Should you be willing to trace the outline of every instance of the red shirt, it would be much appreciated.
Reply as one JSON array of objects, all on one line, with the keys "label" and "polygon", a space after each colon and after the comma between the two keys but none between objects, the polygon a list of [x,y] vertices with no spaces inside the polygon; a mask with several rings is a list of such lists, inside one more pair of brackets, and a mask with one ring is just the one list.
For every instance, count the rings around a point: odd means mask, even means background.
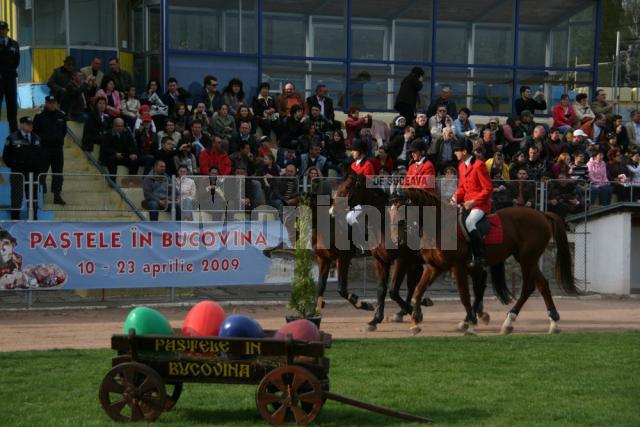
[{"label": "red shirt", "polygon": [[210,168],[214,166],[217,167],[219,174],[223,176],[231,175],[231,161],[227,153],[223,152],[212,152],[208,150],[201,150],[199,157],[200,173],[204,175],[208,175]]},{"label": "red shirt", "polygon": [[560,103],[554,107],[552,111],[553,121],[553,127],[572,126],[573,121],[575,120],[575,116],[573,108],[570,105],[568,108],[569,117],[565,116],[565,112],[563,107]]},{"label": "red shirt", "polygon": [[458,189],[454,197],[459,204],[471,200],[475,201],[473,208],[477,208],[482,210],[487,214],[491,213],[491,197],[493,190],[493,186],[490,179],[487,168],[484,162],[474,159],[472,159],[468,167],[464,161],[459,163],[459,176]]},{"label": "red shirt", "polygon": [[435,193],[435,175],[436,177],[435,169],[432,163],[424,157],[420,161],[411,163],[408,168],[403,187],[417,188]]},{"label": "red shirt", "polygon": [[351,163],[351,169],[357,174],[368,176],[375,176],[376,174],[375,168],[371,161],[364,159]]}]

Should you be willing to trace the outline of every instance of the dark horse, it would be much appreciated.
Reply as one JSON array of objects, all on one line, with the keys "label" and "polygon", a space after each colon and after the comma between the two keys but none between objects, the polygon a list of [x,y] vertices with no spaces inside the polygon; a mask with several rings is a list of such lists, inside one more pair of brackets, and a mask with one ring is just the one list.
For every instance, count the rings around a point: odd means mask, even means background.
[{"label": "dark horse", "polygon": [[[547,280],[538,267],[538,263],[553,236],[556,243],[557,251],[555,270],[556,279],[565,292],[571,294],[578,294],[572,270],[570,248],[562,219],[554,213],[545,213],[529,208],[506,208],[497,212],[502,222],[504,239],[501,244],[488,245],[486,249],[487,261],[491,269],[493,286],[497,297],[505,304],[510,301],[510,294],[505,281],[504,262],[512,254],[521,267],[523,279],[523,288],[520,296],[509,312],[502,326],[502,334],[510,334],[513,330],[513,324],[524,304],[536,287],[542,295],[550,318],[549,333],[559,332],[558,323],[560,318],[553,301]],[[409,190],[403,199],[397,202],[391,210],[391,216],[397,215],[402,205],[425,206],[434,206],[436,214],[436,236],[430,236],[422,229],[421,255],[427,265],[413,295],[412,302],[413,306],[411,330],[415,333],[420,331],[419,323],[423,320],[419,301],[425,291],[443,271],[451,270],[456,280],[461,300],[467,314],[465,321],[469,323],[469,332],[474,334],[477,321],[477,313],[471,305],[467,277],[470,272],[467,266],[468,258],[468,243],[457,230],[457,220],[450,232],[456,234],[457,243],[454,249],[443,250],[441,244],[443,235],[441,231],[442,215],[446,208],[438,197],[421,191]],[[436,244],[428,247],[425,241]],[[399,235],[391,238],[398,239]]]},{"label": "dark horse", "polygon": [[[387,244],[385,232],[386,214],[390,195],[378,188],[367,188],[365,176],[350,173],[343,182],[338,186],[332,212],[338,221],[350,210],[359,205],[373,209],[365,210],[369,215],[376,216],[376,219],[369,217],[368,237],[367,242],[379,280],[377,295],[377,306],[373,318],[368,324],[368,330],[373,332],[384,319],[384,309],[390,275],[392,282],[392,287],[389,295],[402,309],[392,317],[392,321],[401,322],[403,316],[412,312],[411,300],[415,286],[422,274],[422,261],[417,250],[412,250],[405,244],[391,247]],[[407,279],[408,293],[405,299],[400,297],[399,288],[406,275]],[[422,305],[429,306],[434,304],[428,299],[421,300]],[[365,221],[363,214],[361,221]]]}]

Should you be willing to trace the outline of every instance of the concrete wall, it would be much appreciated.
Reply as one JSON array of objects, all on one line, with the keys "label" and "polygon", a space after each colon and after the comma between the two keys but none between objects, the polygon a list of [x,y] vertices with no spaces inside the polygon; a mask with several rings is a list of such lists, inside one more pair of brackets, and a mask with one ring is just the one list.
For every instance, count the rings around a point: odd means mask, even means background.
[{"label": "concrete wall", "polygon": [[[640,221],[633,221],[631,229],[631,250],[629,254],[629,258],[631,258],[630,286],[632,292],[636,292],[640,291],[640,264],[637,260],[638,255],[640,254]],[[636,258],[635,260],[632,258]]]}]

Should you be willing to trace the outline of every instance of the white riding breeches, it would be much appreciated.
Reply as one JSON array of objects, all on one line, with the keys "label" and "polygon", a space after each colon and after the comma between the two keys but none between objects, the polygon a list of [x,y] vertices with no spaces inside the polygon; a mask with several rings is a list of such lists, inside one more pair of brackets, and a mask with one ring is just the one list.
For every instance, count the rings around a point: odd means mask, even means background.
[{"label": "white riding breeches", "polygon": [[476,229],[476,225],[485,215],[483,210],[477,208],[473,208],[469,213],[465,221],[465,225],[469,233]]}]

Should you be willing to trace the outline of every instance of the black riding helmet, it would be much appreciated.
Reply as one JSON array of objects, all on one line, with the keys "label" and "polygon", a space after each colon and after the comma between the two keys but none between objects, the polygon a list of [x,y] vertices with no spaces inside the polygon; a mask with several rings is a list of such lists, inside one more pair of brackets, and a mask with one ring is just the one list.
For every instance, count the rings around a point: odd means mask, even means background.
[{"label": "black riding helmet", "polygon": [[366,142],[363,141],[359,139],[354,139],[351,145],[351,150],[354,151],[358,151],[359,153],[363,153],[365,154],[369,152]]},{"label": "black riding helmet", "polygon": [[473,152],[473,145],[470,139],[466,138],[462,139],[457,139],[453,146],[453,152],[466,150],[469,155]]},{"label": "black riding helmet", "polygon": [[417,151],[422,151],[425,149],[423,140],[421,139],[414,139],[411,143],[409,149],[410,152]]}]

